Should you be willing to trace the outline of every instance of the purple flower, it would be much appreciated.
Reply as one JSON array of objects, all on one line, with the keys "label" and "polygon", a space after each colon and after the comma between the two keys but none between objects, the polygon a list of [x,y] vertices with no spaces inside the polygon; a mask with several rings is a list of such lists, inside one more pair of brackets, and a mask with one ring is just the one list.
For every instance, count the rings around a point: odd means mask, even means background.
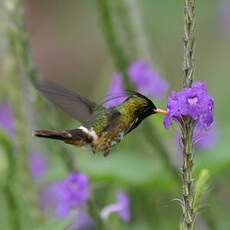
[{"label": "purple flower", "polygon": [[169,85],[167,81],[163,79],[160,75],[149,63],[144,60],[140,59],[138,59],[131,64],[128,69],[128,72],[130,79],[134,84],[139,92],[143,93],[150,96],[155,97],[160,99],[164,97],[169,88]]},{"label": "purple flower", "polygon": [[[163,79],[155,69],[153,69],[151,65],[147,62],[141,59],[138,59],[131,64],[128,69],[128,73],[130,81],[132,82],[139,92],[154,97],[161,99],[160,98],[164,97],[169,88],[169,85],[167,81]],[[113,77],[112,76],[112,81],[110,87],[108,91],[108,94],[106,102],[106,106],[109,107],[115,106],[123,102],[127,96],[124,90],[123,80],[122,79],[122,75],[119,73],[115,73]]]},{"label": "purple flower", "polygon": [[29,164],[31,173],[34,178],[40,178],[45,175],[46,172],[48,168],[47,161],[47,159],[45,155],[41,153],[37,152],[32,152],[30,155]]},{"label": "purple flower", "polygon": [[167,107],[168,113],[164,120],[164,125],[167,129],[170,127],[172,120],[182,121],[184,117],[188,116],[195,120],[199,126],[205,129],[210,128],[213,123],[214,101],[213,97],[209,96],[207,86],[204,82],[194,82],[191,88],[185,88],[178,92],[173,92],[169,98]]},{"label": "purple flower", "polygon": [[[40,199],[41,207],[43,211],[45,216],[49,219],[49,218],[53,218],[53,216],[57,214],[55,211],[57,208],[58,203],[59,205],[59,199],[57,191],[59,191],[64,182],[55,182],[44,187],[41,192],[40,195]],[[95,221],[92,219],[86,211],[85,205],[82,206],[77,208],[77,209],[73,216],[73,222],[68,227],[69,230],[79,230],[92,229],[90,230],[96,229]]]},{"label": "purple flower", "polygon": [[205,130],[197,126],[194,131],[194,135],[193,140],[194,138],[195,147],[199,150],[208,150],[212,148],[216,143],[218,138],[218,133],[215,126],[211,127],[211,129],[207,130]]},{"label": "purple flower", "polygon": [[71,230],[89,230],[98,229],[96,228],[96,224],[95,222],[89,215],[85,210],[81,209],[82,210],[78,210],[76,217],[75,217],[73,222],[69,227],[68,229]]},{"label": "purple flower", "polygon": [[115,73],[112,78],[111,85],[108,91],[108,94],[106,98],[106,104],[105,102],[106,107],[112,107],[118,105],[123,102],[126,96],[124,89],[123,82],[123,80],[121,74],[117,73]]},{"label": "purple flower", "polygon": [[69,175],[62,183],[59,188],[57,192],[58,200],[57,214],[61,217],[66,217],[71,209],[77,208],[81,205],[85,204],[89,197],[89,183],[88,178],[85,174],[81,173],[74,172]]},{"label": "purple flower", "polygon": [[13,114],[12,109],[9,103],[4,103],[0,105],[0,128],[3,128],[10,136],[14,136],[15,134],[15,130]]},{"label": "purple flower", "polygon": [[130,201],[128,195],[122,192],[118,192],[117,195],[117,202],[113,204],[111,204],[105,207],[101,210],[101,217],[102,219],[106,219],[113,213],[117,213],[124,221],[129,222],[130,220]]}]

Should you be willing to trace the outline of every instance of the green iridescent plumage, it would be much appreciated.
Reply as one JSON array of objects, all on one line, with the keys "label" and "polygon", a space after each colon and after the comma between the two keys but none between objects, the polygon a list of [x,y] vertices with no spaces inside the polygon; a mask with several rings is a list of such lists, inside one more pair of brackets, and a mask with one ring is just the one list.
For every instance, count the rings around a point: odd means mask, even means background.
[{"label": "green iridescent plumage", "polygon": [[40,84],[40,83],[35,86],[45,97],[58,106],[73,117],[81,122],[83,125],[76,129],[63,131],[41,130],[35,131],[34,135],[36,136],[62,140],[66,143],[78,146],[83,146],[90,143],[93,152],[103,151],[106,156],[109,153],[111,146],[120,141],[123,137],[125,135],[131,131],[139,125],[143,119],[152,114],[156,113],[156,108],[152,101],[143,95],[136,92],[129,92],[125,101],[116,107],[107,108],[102,105],[97,105],[96,103],[92,102],[76,93],[71,92],[53,84]]}]

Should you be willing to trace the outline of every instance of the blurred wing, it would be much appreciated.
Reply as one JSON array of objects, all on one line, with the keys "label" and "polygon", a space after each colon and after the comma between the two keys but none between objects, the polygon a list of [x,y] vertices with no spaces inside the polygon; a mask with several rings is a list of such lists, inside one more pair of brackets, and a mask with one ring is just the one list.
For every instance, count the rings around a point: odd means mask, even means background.
[{"label": "blurred wing", "polygon": [[123,90],[123,92],[112,94],[107,95],[106,99],[102,101],[102,103],[101,104],[107,108],[113,107],[118,105],[122,103],[128,98],[131,96],[135,95],[140,96],[140,95],[142,96],[141,94],[135,91],[129,90]]},{"label": "blurred wing", "polygon": [[74,92],[69,91],[63,88],[52,83],[35,83],[35,88],[39,91],[50,101],[65,112],[74,118],[83,123],[90,119],[90,118],[92,114],[95,110],[97,106],[97,104],[88,100],[87,98],[83,97],[78,94]]}]

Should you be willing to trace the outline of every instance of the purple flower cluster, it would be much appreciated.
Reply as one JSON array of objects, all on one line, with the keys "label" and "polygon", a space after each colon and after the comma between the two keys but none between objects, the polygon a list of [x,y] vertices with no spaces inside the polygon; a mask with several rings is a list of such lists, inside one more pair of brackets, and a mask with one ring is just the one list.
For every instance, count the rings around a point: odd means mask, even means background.
[{"label": "purple flower cluster", "polygon": [[106,219],[113,213],[117,213],[125,222],[129,222],[130,220],[130,201],[128,195],[123,192],[118,192],[117,195],[117,202],[113,204],[108,205],[101,210],[101,217],[102,219]]},{"label": "purple flower cluster", "polygon": [[66,217],[70,211],[70,210],[78,207],[84,204],[85,204],[89,197],[89,182],[88,178],[85,174],[81,173],[74,172],[69,175],[60,185],[57,190],[57,197],[58,201],[57,210],[57,214],[61,217]]},{"label": "purple flower cluster", "polygon": [[167,81],[163,79],[160,75],[150,64],[143,60],[135,60],[130,66],[128,70],[128,74],[132,83],[135,85],[138,91],[149,96],[155,97],[159,99],[163,98],[169,88],[169,85]]},{"label": "purple flower cluster", "polygon": [[[61,181],[55,182],[46,186],[41,190],[40,199],[41,207],[44,213],[48,218],[52,218],[53,216],[58,214],[58,216],[62,218],[67,216],[70,210],[71,209],[66,209],[66,207],[64,207],[64,212],[63,214],[63,210],[59,210],[63,208],[63,207],[65,200],[62,199],[62,194],[60,198],[60,192],[63,188],[63,183],[67,182],[72,174],[70,174],[70,175],[65,181]],[[73,221],[68,227],[69,230],[92,229],[96,229],[96,225],[95,222],[90,216],[87,212],[84,202],[87,200],[84,198],[86,194],[85,189],[85,184],[82,188],[82,183],[78,183],[79,187],[78,191],[76,195],[80,193],[81,189],[83,194],[82,194],[77,197],[73,198],[73,194],[74,192],[72,189],[71,192],[67,191],[68,197],[72,196],[72,198],[68,200],[68,208],[73,208],[74,210]],[[61,191],[61,193],[66,193],[66,189],[65,191]],[[74,187],[76,185],[75,181],[74,183]],[[69,203],[70,201],[71,203],[70,205]],[[88,190],[87,193],[88,195]],[[77,208],[76,210],[74,209]]]},{"label": "purple flower cluster", "polygon": [[168,113],[164,120],[164,125],[167,129],[170,127],[172,120],[183,121],[183,117],[190,117],[197,122],[197,124],[200,128],[205,129],[209,128],[213,124],[214,102],[213,97],[209,96],[208,93],[207,85],[203,82],[198,81],[193,84],[191,88],[185,88],[178,92],[173,92],[169,98],[167,106]]},{"label": "purple flower cluster", "polygon": [[4,103],[0,105],[0,128],[3,128],[6,132],[8,134],[11,136],[14,136],[15,134],[15,130],[13,114],[12,109],[9,103]]},{"label": "purple flower cluster", "polygon": [[[130,80],[134,85],[139,92],[144,94],[150,96],[157,98],[163,98],[169,88],[169,85],[167,81],[162,78],[158,72],[154,69],[152,67],[149,63],[144,60],[140,59],[138,59],[131,64],[128,69],[128,75]],[[112,80],[108,93],[106,105],[109,106],[114,106],[120,104],[125,98],[125,94],[122,76],[120,73],[115,73],[112,78]]]}]

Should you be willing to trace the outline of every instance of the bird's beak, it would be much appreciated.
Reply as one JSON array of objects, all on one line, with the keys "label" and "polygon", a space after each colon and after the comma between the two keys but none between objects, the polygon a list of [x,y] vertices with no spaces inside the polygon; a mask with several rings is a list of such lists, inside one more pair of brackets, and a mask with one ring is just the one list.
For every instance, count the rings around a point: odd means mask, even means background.
[{"label": "bird's beak", "polygon": [[164,115],[167,115],[169,113],[165,110],[161,109],[157,108],[158,109],[154,109],[155,114],[156,113],[160,113]]}]

